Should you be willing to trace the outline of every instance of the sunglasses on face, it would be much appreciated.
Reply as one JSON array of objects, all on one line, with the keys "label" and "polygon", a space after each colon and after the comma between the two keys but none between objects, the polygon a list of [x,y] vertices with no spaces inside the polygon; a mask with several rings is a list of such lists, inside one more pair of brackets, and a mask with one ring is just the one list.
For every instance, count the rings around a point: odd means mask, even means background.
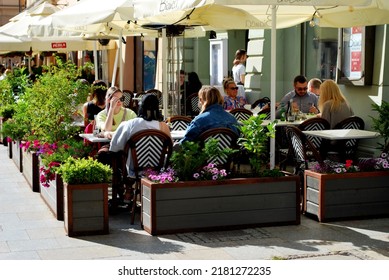
[{"label": "sunglasses on face", "polygon": [[122,102],[126,101],[125,100],[125,96],[122,96],[119,100]]},{"label": "sunglasses on face", "polygon": [[297,87],[296,89],[299,91],[305,91],[309,88],[307,87]]},{"label": "sunglasses on face", "polygon": [[238,87],[231,87],[228,89],[234,90],[238,90]]}]

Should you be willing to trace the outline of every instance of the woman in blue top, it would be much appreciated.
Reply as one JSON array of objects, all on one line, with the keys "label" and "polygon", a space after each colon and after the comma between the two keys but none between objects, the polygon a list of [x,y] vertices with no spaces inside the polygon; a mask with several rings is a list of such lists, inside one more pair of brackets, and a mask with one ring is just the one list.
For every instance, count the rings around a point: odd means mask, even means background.
[{"label": "woman in blue top", "polygon": [[228,128],[233,130],[237,134],[239,134],[238,123],[234,116],[224,110],[222,106],[223,104],[223,98],[217,88],[209,86],[205,86],[200,89],[199,94],[199,101],[201,105],[201,111],[199,115],[194,118],[188,127],[185,134],[184,138],[179,142],[190,141],[197,141],[200,135],[207,130],[214,128]]}]

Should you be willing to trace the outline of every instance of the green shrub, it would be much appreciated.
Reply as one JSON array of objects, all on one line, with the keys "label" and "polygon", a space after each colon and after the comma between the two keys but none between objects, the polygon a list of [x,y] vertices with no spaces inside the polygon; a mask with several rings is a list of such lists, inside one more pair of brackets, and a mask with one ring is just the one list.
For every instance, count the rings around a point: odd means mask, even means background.
[{"label": "green shrub", "polygon": [[59,174],[62,176],[63,181],[69,184],[78,184],[101,183],[110,182],[112,178],[112,171],[111,167],[100,162],[92,158],[82,158],[74,159],[76,158],[69,157],[65,162],[58,167],[57,172]]}]

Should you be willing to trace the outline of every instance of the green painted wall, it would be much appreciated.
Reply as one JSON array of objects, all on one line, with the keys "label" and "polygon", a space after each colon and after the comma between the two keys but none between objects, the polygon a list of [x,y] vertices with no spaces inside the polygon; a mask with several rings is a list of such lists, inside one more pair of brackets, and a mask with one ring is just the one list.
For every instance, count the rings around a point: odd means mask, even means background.
[{"label": "green painted wall", "polygon": [[[315,47],[315,40],[319,39],[326,42],[337,42],[337,37],[338,29],[322,29],[317,27],[313,27],[299,25],[291,28],[277,30],[277,52],[276,59],[277,75],[276,96],[279,101],[285,93],[293,89],[293,78],[299,74],[305,74],[308,78],[317,77],[320,70],[318,66],[320,63],[320,50]],[[380,104],[382,100],[389,101],[389,68],[384,66],[389,66],[389,31],[387,25],[376,26],[373,80],[373,85],[367,86],[340,85],[341,90],[348,100],[353,109],[355,114],[363,118],[366,124],[366,129],[371,129],[371,120],[370,116],[374,116],[374,112],[371,111],[371,104],[374,103]],[[194,71],[198,72],[201,80],[205,84],[209,84],[209,37],[194,39]],[[264,54],[261,81],[261,96],[270,96],[270,75],[271,63],[270,59],[271,47],[271,30],[265,30],[265,37]],[[232,68],[232,62],[236,49],[241,48],[247,48],[246,41],[246,31],[228,31],[228,60]],[[364,149],[373,151],[376,146],[377,139],[371,140],[364,140],[360,142],[360,146]],[[306,58],[302,61],[301,50],[305,48],[306,52]]]}]

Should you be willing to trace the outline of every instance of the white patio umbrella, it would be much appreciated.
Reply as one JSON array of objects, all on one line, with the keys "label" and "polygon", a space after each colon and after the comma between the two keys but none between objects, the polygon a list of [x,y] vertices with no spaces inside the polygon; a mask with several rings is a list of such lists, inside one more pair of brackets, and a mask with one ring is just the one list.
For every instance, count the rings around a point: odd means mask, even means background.
[{"label": "white patio umbrella", "polygon": [[[94,46],[92,42],[83,40],[80,33],[56,30],[51,25],[51,14],[60,9],[46,2],[39,4],[39,5],[26,10],[14,17],[6,24],[0,27],[1,43],[0,50],[5,51],[24,51],[28,50],[39,51],[66,51],[89,50],[93,50]],[[33,29],[33,34],[29,31]]]},{"label": "white patio umbrella", "polygon": [[[53,19],[53,27],[57,29],[83,33],[85,37],[90,39],[95,38],[116,38],[118,43],[118,48],[115,61],[116,66],[119,59],[119,87],[123,89],[123,60],[118,58],[122,51],[122,36],[139,36],[144,32],[152,32],[149,30],[142,29],[133,22],[133,13],[132,0],[82,0],[52,15]],[[114,67],[113,80],[114,82],[116,79],[117,67]]]},{"label": "white patio umbrella", "polygon": [[[322,12],[337,9],[342,6],[348,7],[342,11],[354,10],[358,6],[366,6],[375,2],[381,2],[381,0],[318,0],[296,1],[264,0],[197,0],[175,1],[174,5],[162,0],[133,0],[134,4],[134,15],[136,19],[147,21],[151,24],[162,24],[203,25],[211,28],[222,28],[226,26],[225,22],[230,21],[233,9],[237,12],[243,10],[256,18],[256,21],[246,20],[244,17],[240,19],[240,23],[244,22],[246,26],[242,28],[242,24],[238,24],[225,29],[253,29],[257,28],[262,29],[271,28],[271,104],[271,119],[275,120],[276,80],[276,28],[282,28],[289,27],[312,19],[321,16]],[[270,163],[271,167],[274,167],[275,140],[271,138]],[[231,9],[229,13],[220,12],[227,8]]]}]

